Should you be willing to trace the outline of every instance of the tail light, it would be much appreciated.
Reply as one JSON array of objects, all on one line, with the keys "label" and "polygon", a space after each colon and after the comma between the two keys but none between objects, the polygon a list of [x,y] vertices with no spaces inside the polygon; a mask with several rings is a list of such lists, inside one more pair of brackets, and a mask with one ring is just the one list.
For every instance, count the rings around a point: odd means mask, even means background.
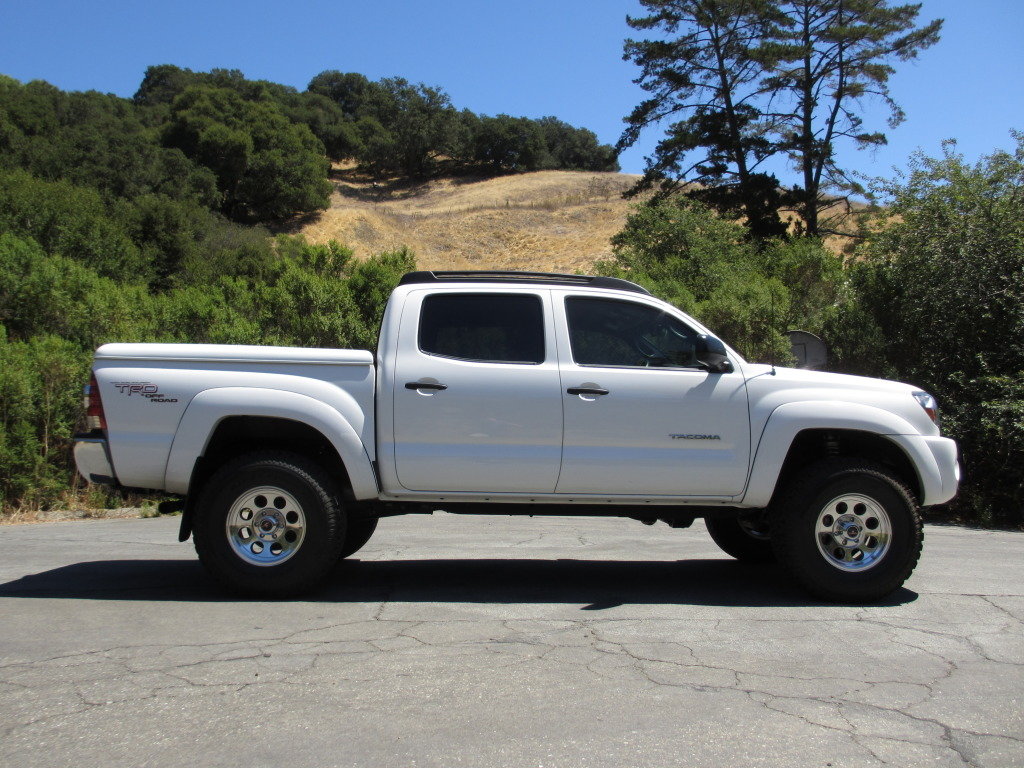
[{"label": "tail light", "polygon": [[88,431],[102,430],[106,430],[107,426],[104,413],[98,385],[95,374],[91,374],[89,383],[84,388],[84,403],[86,410],[86,427]]}]

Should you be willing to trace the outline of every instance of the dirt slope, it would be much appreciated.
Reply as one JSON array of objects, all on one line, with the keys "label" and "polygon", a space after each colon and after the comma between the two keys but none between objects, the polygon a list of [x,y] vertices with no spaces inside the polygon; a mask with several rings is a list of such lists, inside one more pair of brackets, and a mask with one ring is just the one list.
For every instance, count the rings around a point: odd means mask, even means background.
[{"label": "dirt slope", "polygon": [[610,256],[609,238],[623,227],[631,203],[620,196],[639,177],[614,173],[548,171],[494,178],[465,177],[440,179],[418,184],[399,181],[381,184],[358,178],[351,169],[336,169],[332,177],[335,187],[330,208],[298,230],[314,243],[335,239],[354,249],[358,258],[405,245],[414,251],[420,269],[506,269],[569,272],[588,269],[595,260]]}]

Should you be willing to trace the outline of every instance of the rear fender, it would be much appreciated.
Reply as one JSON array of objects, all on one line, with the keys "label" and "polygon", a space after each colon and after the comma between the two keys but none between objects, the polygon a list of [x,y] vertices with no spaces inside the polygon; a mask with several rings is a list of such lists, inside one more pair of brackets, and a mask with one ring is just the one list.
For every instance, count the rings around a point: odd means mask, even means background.
[{"label": "rear fender", "polygon": [[203,455],[216,428],[223,419],[234,416],[262,417],[288,419],[306,424],[321,433],[335,448],[348,473],[355,499],[377,498],[378,488],[370,457],[357,432],[345,417],[335,409],[309,396],[287,391],[244,387],[226,387],[201,391],[190,402],[177,427],[165,471],[165,488],[172,493],[188,494],[196,459]]}]

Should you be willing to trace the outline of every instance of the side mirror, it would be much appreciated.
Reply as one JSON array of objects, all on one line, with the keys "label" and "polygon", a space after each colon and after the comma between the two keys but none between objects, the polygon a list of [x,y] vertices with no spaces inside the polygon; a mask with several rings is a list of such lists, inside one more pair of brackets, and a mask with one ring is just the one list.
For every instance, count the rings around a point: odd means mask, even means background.
[{"label": "side mirror", "polygon": [[708,335],[701,335],[696,338],[695,351],[697,360],[704,365],[709,372],[716,373],[731,373],[734,369],[728,357],[724,344],[718,338]]}]

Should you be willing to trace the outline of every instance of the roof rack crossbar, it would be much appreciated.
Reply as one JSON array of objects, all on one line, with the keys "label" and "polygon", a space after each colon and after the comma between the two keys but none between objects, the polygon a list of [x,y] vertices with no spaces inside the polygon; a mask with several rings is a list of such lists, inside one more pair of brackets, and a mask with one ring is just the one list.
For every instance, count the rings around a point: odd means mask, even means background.
[{"label": "roof rack crossbar", "polygon": [[431,283],[458,282],[511,283],[538,283],[554,285],[572,285],[623,290],[650,295],[649,291],[641,286],[623,279],[608,277],[535,272],[495,271],[417,271],[405,274],[400,281],[400,285]]}]

